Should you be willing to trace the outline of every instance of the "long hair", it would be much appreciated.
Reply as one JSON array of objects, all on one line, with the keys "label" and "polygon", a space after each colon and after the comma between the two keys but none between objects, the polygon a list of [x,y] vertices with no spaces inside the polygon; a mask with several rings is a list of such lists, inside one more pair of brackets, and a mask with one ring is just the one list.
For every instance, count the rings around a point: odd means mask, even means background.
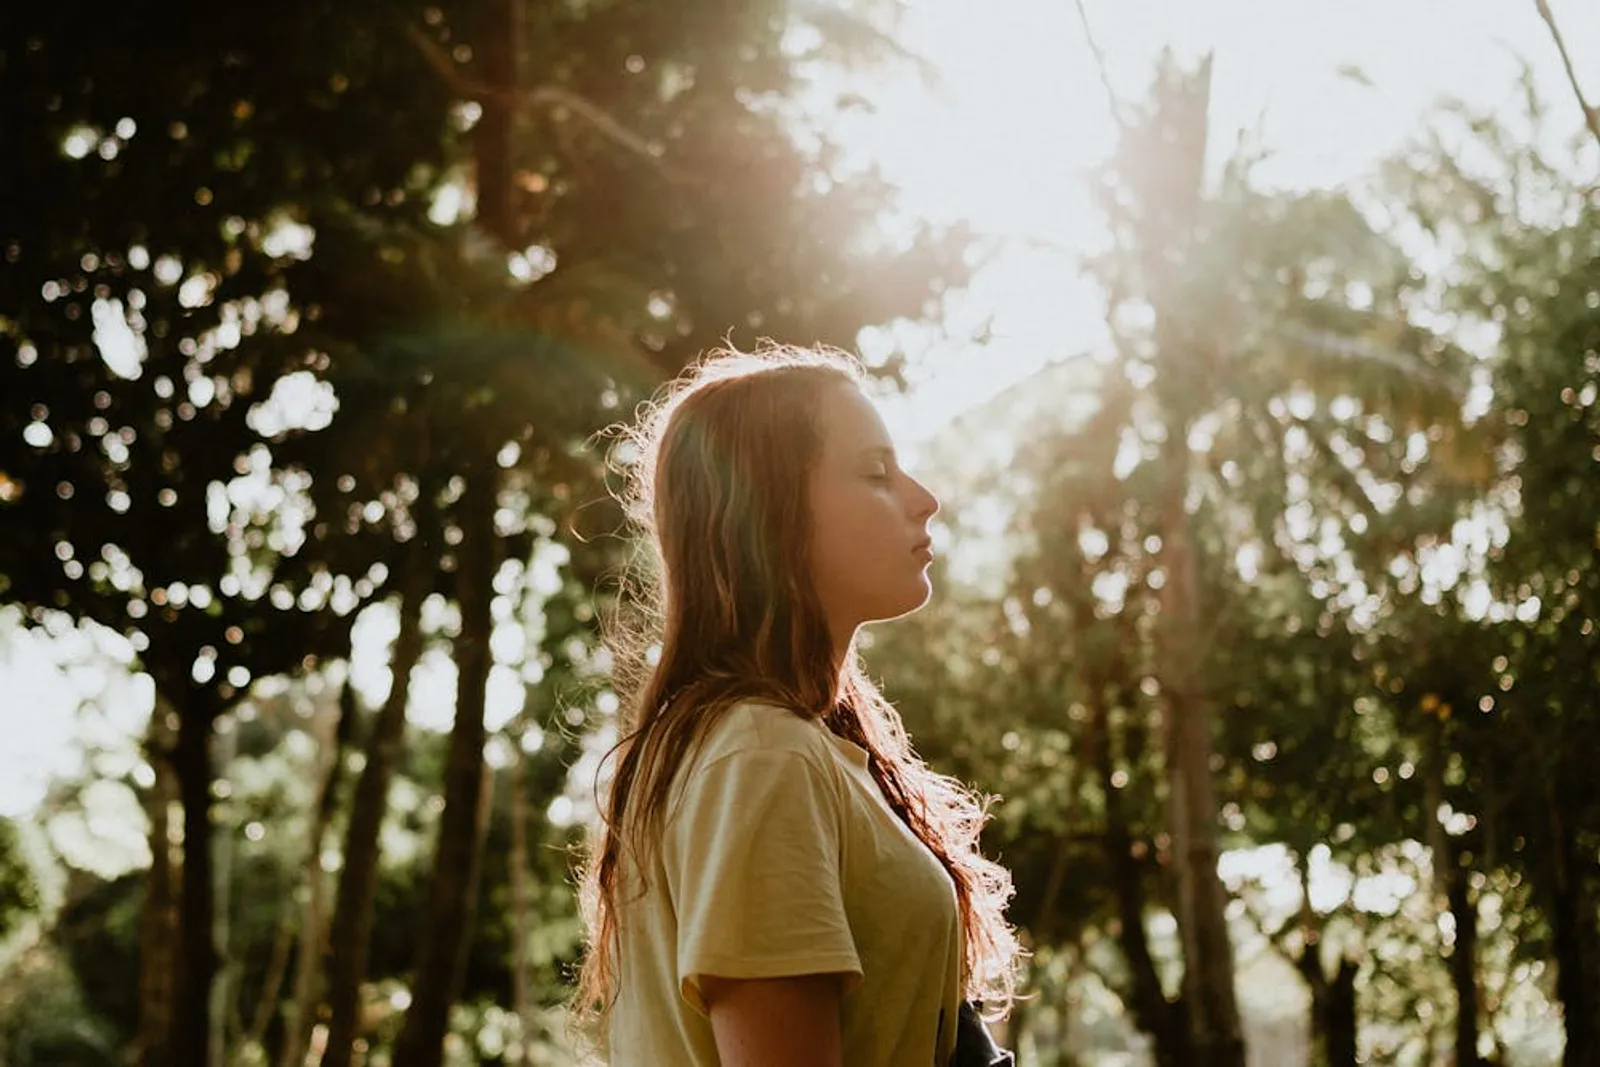
[{"label": "long hair", "polygon": [[830,730],[867,750],[872,775],[893,811],[942,863],[955,884],[964,936],[966,995],[1003,1010],[1012,1000],[1017,943],[1002,914],[1012,886],[1006,870],[982,857],[977,844],[986,813],[976,797],[955,780],[931,771],[914,752],[898,715],[862,670],[853,646],[841,666],[811,576],[807,485],[821,448],[816,416],[826,390],[863,380],[860,366],[846,354],[768,345],[750,354],[720,350],[690,369],[625,434],[628,513],[649,559],[624,587],[621,612],[608,625],[621,701],[615,768],[581,874],[586,950],[574,1002],[581,1025],[598,1027],[614,1002],[621,885],[640,886],[675,776],[721,715],[740,701],[762,700],[822,721]]}]

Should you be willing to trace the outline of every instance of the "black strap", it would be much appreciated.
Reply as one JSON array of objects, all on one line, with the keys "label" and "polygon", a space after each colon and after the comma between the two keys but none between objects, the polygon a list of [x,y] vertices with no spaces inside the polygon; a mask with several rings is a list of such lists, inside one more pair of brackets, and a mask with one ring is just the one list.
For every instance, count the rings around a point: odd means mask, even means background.
[{"label": "black strap", "polygon": [[1000,1048],[989,1033],[975,1005],[970,1002],[962,1001],[959,1011],[955,1052],[950,1067],[1014,1067],[1014,1057],[1012,1053]]}]

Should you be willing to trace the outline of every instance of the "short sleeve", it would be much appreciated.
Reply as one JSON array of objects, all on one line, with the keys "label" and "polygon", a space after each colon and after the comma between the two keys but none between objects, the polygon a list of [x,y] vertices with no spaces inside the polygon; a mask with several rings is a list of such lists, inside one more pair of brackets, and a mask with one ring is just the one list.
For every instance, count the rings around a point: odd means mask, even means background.
[{"label": "short sleeve", "polygon": [[841,885],[842,801],[826,773],[801,752],[781,749],[736,751],[695,770],[666,828],[662,851],[668,885],[677,913],[677,977],[684,997],[697,1012],[707,1011],[698,979],[705,974],[726,978],[767,978],[844,972],[849,988],[861,977],[861,965],[847,919]]}]

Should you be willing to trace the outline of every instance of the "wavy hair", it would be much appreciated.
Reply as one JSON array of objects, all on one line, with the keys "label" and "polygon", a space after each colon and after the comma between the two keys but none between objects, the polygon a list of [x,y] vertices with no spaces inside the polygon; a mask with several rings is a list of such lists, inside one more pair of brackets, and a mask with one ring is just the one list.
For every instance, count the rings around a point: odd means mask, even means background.
[{"label": "wavy hair", "polygon": [[641,879],[676,775],[721,715],[741,701],[759,700],[793,709],[867,750],[871,773],[893,811],[942,863],[955,884],[964,936],[966,995],[1004,1011],[1013,998],[1017,942],[1002,913],[1013,888],[1007,871],[982,857],[977,841],[987,813],[977,797],[955,779],[934,772],[915,754],[898,714],[864,673],[853,645],[841,666],[810,574],[808,485],[821,449],[817,415],[827,389],[864,381],[855,359],[835,351],[768,345],[751,354],[719,349],[687,371],[623,433],[625,506],[646,557],[625,582],[620,607],[607,626],[621,700],[615,767],[581,873],[586,948],[574,1002],[580,1024],[597,1031],[614,1002],[618,921],[624,856],[632,857]]}]

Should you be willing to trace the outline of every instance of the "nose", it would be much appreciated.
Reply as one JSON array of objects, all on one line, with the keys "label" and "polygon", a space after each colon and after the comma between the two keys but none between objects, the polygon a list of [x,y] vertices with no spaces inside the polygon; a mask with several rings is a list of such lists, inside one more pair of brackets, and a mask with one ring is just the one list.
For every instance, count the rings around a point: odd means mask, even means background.
[{"label": "nose", "polygon": [[940,509],[940,501],[927,487],[914,477],[908,476],[911,490],[911,502],[914,518],[919,522],[925,522],[933,517]]}]

